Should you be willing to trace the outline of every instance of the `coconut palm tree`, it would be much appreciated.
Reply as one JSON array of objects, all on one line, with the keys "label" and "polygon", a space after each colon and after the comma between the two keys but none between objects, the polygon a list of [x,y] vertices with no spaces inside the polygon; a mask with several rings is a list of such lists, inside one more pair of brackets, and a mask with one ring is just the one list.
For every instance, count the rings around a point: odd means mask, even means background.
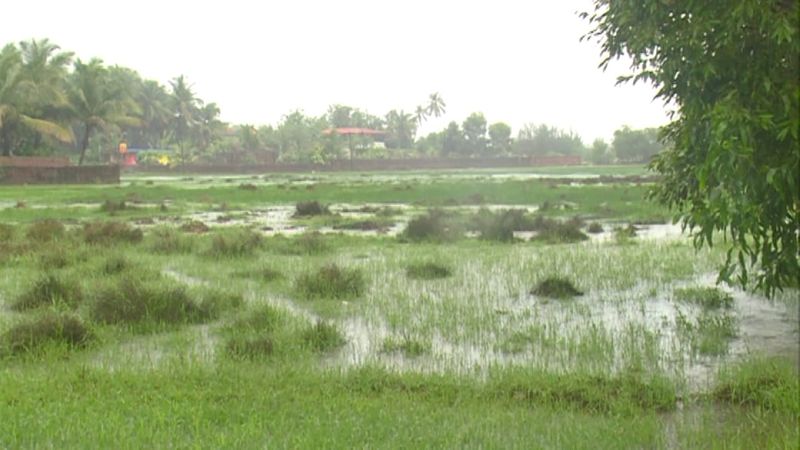
[{"label": "coconut palm tree", "polygon": [[421,106],[417,106],[415,110],[414,117],[418,125],[420,125],[427,119],[428,115],[428,109],[420,105]]},{"label": "coconut palm tree", "polygon": [[446,105],[441,97],[438,92],[430,94],[429,99],[429,103],[427,107],[427,114],[438,118],[446,112]]},{"label": "coconut palm tree", "polygon": [[113,125],[123,125],[134,126],[140,123],[134,115],[138,107],[122,86],[111,82],[108,71],[99,59],[93,59],[88,63],[83,63],[80,59],[74,63],[74,71],[69,78],[68,96],[73,116],[83,130],[80,146],[79,166],[83,163],[91,135],[96,130],[108,131]]},{"label": "coconut palm tree", "polygon": [[197,121],[197,117],[200,101],[195,95],[185,77],[182,75],[170,81],[170,85],[172,90],[170,97],[170,104],[172,116],[171,124],[172,126],[172,139],[178,146],[181,164],[185,164],[187,159],[186,151],[186,147],[191,136],[191,132]]},{"label": "coconut palm tree", "polygon": [[[53,67],[42,63],[42,52],[32,52],[29,45],[26,56],[14,45],[9,43],[0,52],[0,144],[3,156],[10,156],[18,142],[18,133],[21,128],[26,128],[45,136],[51,137],[63,142],[73,142],[73,136],[70,129],[45,118],[44,110],[56,106],[64,106],[66,102],[62,91],[56,86],[46,86],[47,82],[54,82],[50,75],[35,72],[32,67],[40,67],[45,72],[52,72]],[[62,57],[59,57],[58,65]]]}]

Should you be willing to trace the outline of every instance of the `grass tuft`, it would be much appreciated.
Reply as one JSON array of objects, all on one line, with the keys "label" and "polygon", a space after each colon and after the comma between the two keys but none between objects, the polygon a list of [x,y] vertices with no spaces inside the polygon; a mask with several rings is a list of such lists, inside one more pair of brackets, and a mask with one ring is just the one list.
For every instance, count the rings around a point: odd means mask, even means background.
[{"label": "grass tuft", "polygon": [[306,202],[300,202],[296,203],[295,208],[295,212],[293,217],[306,217],[324,215],[329,215],[330,211],[328,206],[320,203],[317,201],[308,201]]},{"label": "grass tuft", "polygon": [[696,304],[708,309],[718,309],[723,308],[728,309],[733,306],[733,297],[728,293],[718,288],[712,287],[688,287],[674,290],[674,297],[680,301]]},{"label": "grass tuft", "polygon": [[108,285],[100,288],[94,292],[90,311],[92,319],[99,322],[111,324],[145,324],[149,325],[168,324],[200,323],[215,317],[216,310],[191,298],[184,287],[167,282],[162,278],[156,277],[148,283],[136,278],[123,277]]},{"label": "grass tuft", "polygon": [[559,277],[550,277],[541,281],[536,287],[532,289],[530,293],[537,296],[560,299],[564,299],[583,295],[583,293],[576,288],[570,280]]},{"label": "grass tuft", "polygon": [[346,341],[338,327],[333,324],[320,320],[318,320],[315,324],[308,327],[302,334],[302,340],[311,349],[318,352],[328,352],[342,346]]},{"label": "grass tuft", "polygon": [[335,264],[329,264],[324,266],[314,273],[308,273],[301,276],[296,280],[295,287],[301,297],[309,299],[316,299],[320,298],[333,299],[355,298],[362,295],[366,287],[366,283],[361,271],[357,269],[342,268]]},{"label": "grass tuft", "polygon": [[141,242],[143,238],[143,234],[142,230],[131,226],[130,224],[121,222],[95,222],[84,225],[83,232],[84,241],[88,244],[95,245],[102,245],[106,246],[121,243],[136,243]]},{"label": "grass tuft", "polygon": [[721,402],[742,406],[749,406],[791,413],[795,416],[800,415],[800,379],[796,368],[790,361],[776,358],[748,360],[721,372],[716,386],[711,394],[713,398]]},{"label": "grass tuft", "polygon": [[232,258],[237,258],[251,255],[263,245],[263,239],[261,235],[251,230],[239,228],[241,229],[228,230],[216,233],[212,238],[210,247],[208,251],[208,255],[213,257]]},{"label": "grass tuft", "polygon": [[77,317],[71,314],[62,314],[49,312],[16,325],[9,329],[2,337],[2,344],[10,354],[22,354],[36,351],[47,345],[56,345],[65,346],[72,349],[85,347],[95,336],[87,325]]},{"label": "grass tuft", "polygon": [[151,234],[151,242],[150,247],[155,253],[164,254],[182,254],[191,252],[194,245],[194,241],[188,237],[180,233],[172,227],[162,227],[154,230]]},{"label": "grass tuft", "polygon": [[433,262],[424,262],[412,264],[406,267],[406,274],[408,278],[415,279],[429,280],[446,278],[452,276],[452,271],[449,267]]},{"label": "grass tuft", "polygon": [[27,239],[33,242],[42,243],[50,242],[62,238],[65,233],[65,228],[63,224],[56,220],[47,219],[35,222],[28,227],[26,234]]},{"label": "grass tuft", "polygon": [[406,228],[400,237],[403,239],[414,242],[430,241],[431,242],[442,242],[455,240],[462,233],[449,217],[443,210],[430,210],[427,214],[416,217],[410,220]]},{"label": "grass tuft", "polygon": [[11,309],[18,311],[23,311],[46,306],[54,306],[62,304],[72,307],[77,306],[83,299],[83,292],[78,282],[72,279],[57,275],[53,273],[47,273],[37,279],[29,289],[21,294],[11,306]]}]

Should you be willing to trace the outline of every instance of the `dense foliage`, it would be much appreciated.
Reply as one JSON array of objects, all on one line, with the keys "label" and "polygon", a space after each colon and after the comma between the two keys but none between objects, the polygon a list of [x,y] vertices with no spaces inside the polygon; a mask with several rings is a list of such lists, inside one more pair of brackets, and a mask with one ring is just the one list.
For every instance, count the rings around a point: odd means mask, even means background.
[{"label": "dense foliage", "polygon": [[595,0],[595,12],[584,14],[595,27],[588,37],[599,39],[606,61],[620,57],[630,57],[632,74],[621,80],[648,81],[658,89],[658,96],[675,109],[674,119],[662,132],[673,148],[659,154],[652,165],[664,178],[652,195],[663,203],[678,209],[686,227],[697,230],[696,245],[712,245],[716,231],[734,244],[719,278],[726,280],[735,277],[743,286],[754,278],[757,286],[769,293],[788,285],[796,285],[800,276],[798,257],[800,234],[800,148],[797,143],[800,130],[800,74],[798,70],[800,12],[796,0],[730,0],[710,2],[680,2],[657,0],[631,0],[615,1]]},{"label": "dense foliage", "polygon": [[[420,136],[418,130],[428,119],[441,117],[446,111],[446,104],[437,92],[412,109],[393,109],[381,116],[347,105],[333,104],[324,115],[310,116],[299,110],[288,112],[277,124],[257,127],[251,124],[227,124],[221,121],[219,106],[199,98],[189,80],[183,75],[174,78],[165,85],[143,78],[134,70],[118,66],[107,66],[99,59],[81,60],[44,38],[6,45],[0,53],[0,152],[4,155],[61,154],[75,157],[80,165],[85,161],[105,163],[117,159],[119,144],[124,141],[128,149],[139,149],[139,162],[181,165],[195,163],[238,164],[267,163],[277,159],[284,162],[317,162],[345,158],[424,157],[470,157],[571,155],[588,157],[595,163],[647,161],[653,153],[652,139],[628,139],[620,151],[615,133],[614,151],[602,156],[590,153],[577,134],[544,124],[526,124],[513,138],[511,126],[503,122],[490,123],[481,112],[473,112],[461,122],[451,122],[445,129]],[[380,131],[379,135],[338,135],[327,130],[332,128],[365,128]],[[650,131],[625,128],[616,132],[636,137]]]}]

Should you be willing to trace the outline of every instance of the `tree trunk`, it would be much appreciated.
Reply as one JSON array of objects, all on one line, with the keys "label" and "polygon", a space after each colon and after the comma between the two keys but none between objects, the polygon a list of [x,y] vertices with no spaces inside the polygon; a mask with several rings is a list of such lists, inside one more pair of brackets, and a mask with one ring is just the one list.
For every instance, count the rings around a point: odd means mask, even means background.
[{"label": "tree trunk", "polygon": [[78,165],[82,165],[85,155],[86,150],[88,147],[91,130],[91,125],[86,122],[84,135],[81,144],[81,148],[79,160]]},{"label": "tree trunk", "polygon": [[0,130],[0,144],[2,147],[2,155],[7,157],[11,156],[11,144],[9,134],[7,127],[3,126]]}]

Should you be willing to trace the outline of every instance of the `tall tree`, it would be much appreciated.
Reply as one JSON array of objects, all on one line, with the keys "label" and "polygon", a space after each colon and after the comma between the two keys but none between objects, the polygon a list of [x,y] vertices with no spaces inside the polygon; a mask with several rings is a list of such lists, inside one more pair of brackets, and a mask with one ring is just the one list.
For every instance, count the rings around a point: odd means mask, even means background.
[{"label": "tall tree", "polygon": [[[51,137],[63,142],[70,142],[74,139],[71,130],[52,120],[48,120],[45,110],[66,104],[64,94],[59,90],[41,85],[46,77],[40,74],[35,77],[30,63],[41,64],[41,59],[25,60],[21,51],[14,44],[8,44],[0,52],[0,144],[3,156],[10,156],[19,143],[19,132],[23,129],[28,129],[40,134]],[[44,64],[44,72],[52,71],[53,65],[48,66],[46,58]],[[32,54],[29,47],[26,57],[30,58]]]},{"label": "tall tree", "polygon": [[631,73],[620,80],[647,81],[657,87],[657,96],[675,107],[674,120],[662,130],[671,147],[658,155],[652,166],[663,178],[651,195],[679,212],[684,226],[694,232],[696,246],[712,246],[719,232],[731,246],[719,280],[735,279],[745,287],[752,280],[769,295],[788,285],[797,285],[800,278],[800,141],[800,78],[798,72],[800,53],[800,4],[795,0],[721,0],[706,2],[686,2],[655,0],[595,0],[595,11],[583,14],[595,28],[586,37],[601,42],[605,68],[610,60],[620,57],[631,58]]},{"label": "tall tree", "polygon": [[476,112],[467,117],[464,121],[462,125],[465,141],[465,145],[469,152],[473,154],[481,154],[485,153],[487,147],[486,142],[487,122],[483,114]]},{"label": "tall tree", "polygon": [[386,141],[387,148],[395,148],[408,149],[413,147],[417,126],[416,122],[413,115],[402,110],[391,110],[386,116],[386,123],[388,135]]},{"label": "tall tree", "polygon": [[182,75],[170,81],[170,85],[172,90],[170,98],[171,111],[173,115],[171,122],[171,129],[173,142],[177,144],[179,151],[179,157],[182,165],[185,165],[188,159],[187,151],[187,147],[190,143],[191,133],[197,122],[198,109],[199,101],[192,90],[185,77]]},{"label": "tall tree", "polygon": [[510,126],[502,122],[498,122],[489,126],[488,132],[490,141],[491,148],[495,154],[505,154],[511,151],[511,135],[512,131]]},{"label": "tall tree", "polygon": [[649,161],[664,148],[658,137],[658,130],[654,128],[638,129],[632,129],[626,125],[615,131],[612,146],[618,161],[623,162],[645,163]]},{"label": "tall tree", "polygon": [[112,82],[109,72],[103,65],[101,60],[93,59],[88,63],[83,63],[79,58],[74,65],[74,70],[68,80],[68,96],[73,116],[80,126],[82,134],[80,145],[79,166],[83,163],[92,133],[97,130],[108,131],[113,125],[136,125],[140,122],[133,116],[136,112],[136,104],[126,93],[123,86]]},{"label": "tall tree", "polygon": [[438,118],[446,112],[446,105],[444,101],[438,92],[429,95],[429,102],[427,108],[427,114]]}]

